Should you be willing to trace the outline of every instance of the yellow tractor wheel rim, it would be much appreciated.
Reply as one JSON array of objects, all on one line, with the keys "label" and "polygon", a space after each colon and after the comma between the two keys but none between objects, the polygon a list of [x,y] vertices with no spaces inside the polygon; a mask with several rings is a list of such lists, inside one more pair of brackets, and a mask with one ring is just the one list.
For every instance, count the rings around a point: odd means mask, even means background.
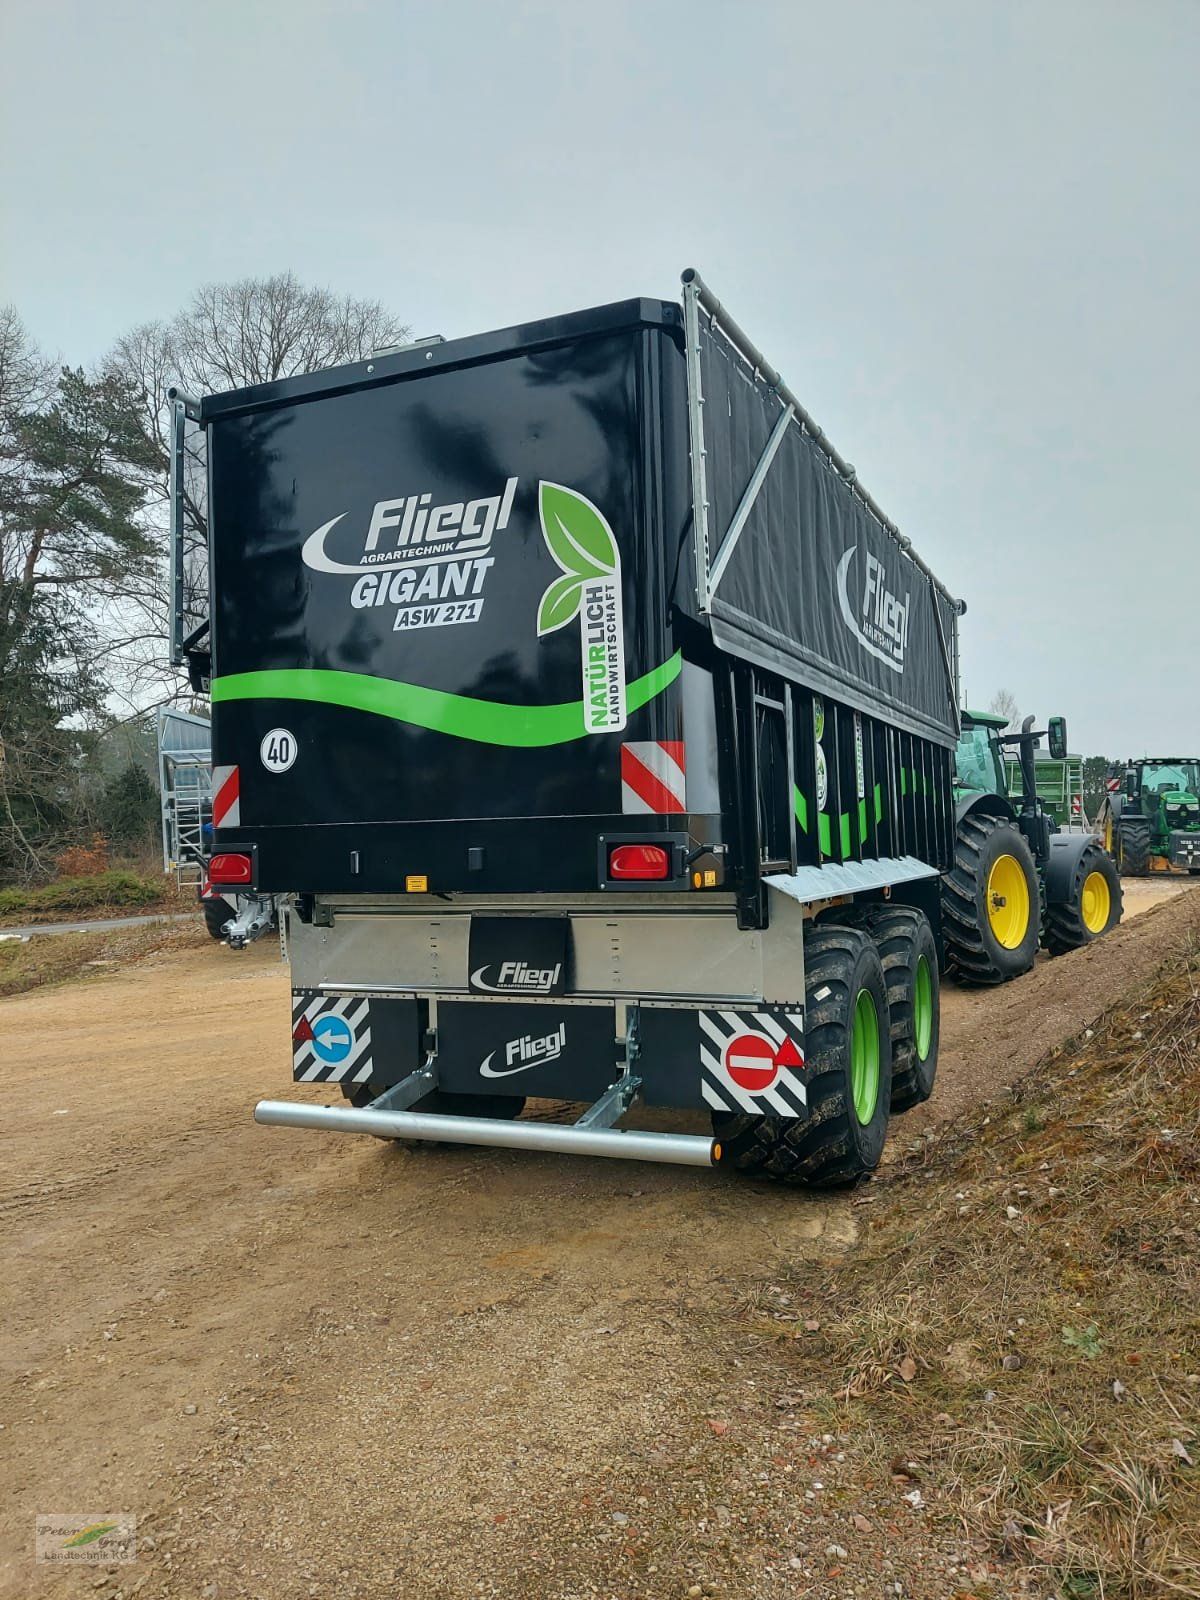
[{"label": "yellow tractor wheel rim", "polygon": [[996,857],[989,872],[986,893],[986,905],[989,927],[997,942],[1006,949],[1016,949],[1022,944],[1028,932],[1030,920],[1030,894],[1025,874],[1019,861],[1008,853]]},{"label": "yellow tractor wheel rim", "polygon": [[1081,894],[1081,914],[1086,929],[1093,934],[1103,933],[1107,927],[1111,912],[1111,894],[1107,880],[1101,872],[1093,870],[1084,881]]}]

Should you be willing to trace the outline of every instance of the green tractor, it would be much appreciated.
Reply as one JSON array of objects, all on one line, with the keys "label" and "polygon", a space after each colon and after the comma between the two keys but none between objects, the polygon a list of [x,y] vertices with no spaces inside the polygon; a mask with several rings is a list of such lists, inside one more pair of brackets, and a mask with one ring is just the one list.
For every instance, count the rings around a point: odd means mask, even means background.
[{"label": "green tractor", "polygon": [[[1047,731],[1051,755],[1058,761],[1066,756],[1066,730],[1063,718],[1051,718],[1048,730],[1033,731],[1029,716],[1018,733],[1004,734],[1007,719],[987,713],[964,712],[955,761],[956,840],[954,868],[942,878],[942,923],[947,969],[965,984],[1000,984],[1031,969],[1041,944],[1054,956],[1078,948],[1107,933],[1122,917],[1122,894],[1118,872],[1097,836],[1062,832],[1037,791],[1034,751]],[[1016,751],[1020,793],[1010,793],[1004,754],[1011,748]]]},{"label": "green tractor", "polygon": [[1200,875],[1200,758],[1141,758],[1111,772],[1102,823],[1105,845],[1123,874],[1139,876],[1173,867],[1186,868],[1192,875]]}]

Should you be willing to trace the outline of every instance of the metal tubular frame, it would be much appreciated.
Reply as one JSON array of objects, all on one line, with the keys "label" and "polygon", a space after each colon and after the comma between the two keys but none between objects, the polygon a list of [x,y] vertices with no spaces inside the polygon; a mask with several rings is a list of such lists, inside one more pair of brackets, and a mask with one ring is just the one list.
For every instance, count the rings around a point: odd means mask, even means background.
[{"label": "metal tubular frame", "polygon": [[186,405],[173,388],[170,393],[171,415],[169,466],[169,504],[170,524],[169,547],[169,590],[171,597],[170,665],[182,666],[184,564],[183,553],[184,527],[184,482],[183,459]]},{"label": "metal tubular frame", "polygon": [[702,307],[727,341],[794,413],[792,420],[820,447],[845,484],[936,590],[959,615],[966,611],[965,603],[952,595],[915,551],[910,543],[857,480],[855,469],[837,451],[791,390],[696,272],[690,268],[682,273],[689,419],[691,443],[697,577],[700,611],[709,611],[713,586],[708,563],[708,502],[704,482],[703,400],[700,373],[699,312]]},{"label": "metal tubular frame", "polygon": [[685,272],[684,309],[687,399],[692,488],[696,578],[700,612],[708,612],[710,605],[708,510],[703,419],[703,399],[700,360],[699,323],[699,279],[694,290]]},{"label": "metal tubular frame", "polygon": [[387,1139],[401,1138],[567,1154],[577,1154],[710,1168],[719,1159],[719,1144],[711,1137],[630,1130],[622,1131],[603,1126],[559,1125],[517,1120],[511,1121],[378,1109],[394,1090],[362,1109],[317,1106],[292,1102],[264,1100],[256,1105],[254,1115],[259,1124],[368,1134]]},{"label": "metal tubular frame", "polygon": [[789,403],[782,412],[756,465],[718,551],[709,574],[707,587],[710,600],[717,587],[753,508],[771,465],[795,413],[793,406]]}]

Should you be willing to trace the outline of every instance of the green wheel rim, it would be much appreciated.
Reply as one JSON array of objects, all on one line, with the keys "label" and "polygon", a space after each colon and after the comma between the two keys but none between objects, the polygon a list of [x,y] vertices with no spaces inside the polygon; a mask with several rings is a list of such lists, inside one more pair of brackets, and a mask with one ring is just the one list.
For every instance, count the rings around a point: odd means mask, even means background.
[{"label": "green wheel rim", "polygon": [[855,1112],[859,1123],[864,1126],[871,1121],[878,1105],[880,1073],[880,1043],[879,1020],[874,997],[865,989],[858,992],[854,1007],[851,1042],[851,1083]]},{"label": "green wheel rim", "polygon": [[928,1059],[932,1043],[934,1015],[932,974],[926,957],[920,956],[917,963],[914,988],[914,1032],[917,1055],[922,1062]]}]

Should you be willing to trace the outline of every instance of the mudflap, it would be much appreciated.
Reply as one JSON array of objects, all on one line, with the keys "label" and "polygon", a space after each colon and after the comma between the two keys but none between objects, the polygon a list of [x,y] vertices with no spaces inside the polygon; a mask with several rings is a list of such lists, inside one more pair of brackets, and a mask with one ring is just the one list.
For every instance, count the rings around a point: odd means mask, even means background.
[{"label": "mudflap", "polygon": [[725,1112],[793,1119],[807,1116],[803,1011],[798,1005],[711,1009],[679,1005],[531,1002],[437,1001],[332,995],[301,991],[293,994],[293,1077],[300,1082],[370,1083],[378,1091],[402,1081],[420,1065],[431,1042],[439,1092],[451,1094],[548,1098],[593,1102],[627,1072],[638,1080],[640,1100],[647,1106]]},{"label": "mudflap", "polygon": [[781,1118],[802,1118],[808,1116],[804,1061],[804,1013],[800,1007],[763,1006],[759,1009],[689,1009],[640,1007],[640,1050],[637,1067],[647,1105],[687,1107]]},{"label": "mudflap", "polygon": [[356,996],[328,995],[307,991],[293,991],[292,1037],[294,1081],[317,1083],[372,1083],[382,1087],[398,1083],[416,1069],[423,1058],[420,1047],[423,1009],[416,1000],[372,999]]},{"label": "mudflap", "polygon": [[616,1037],[613,1005],[556,1005],[552,1002],[535,1003],[439,1002],[437,1009],[437,1069],[439,1089],[452,1093],[524,1096],[586,1101],[596,1100],[624,1070],[624,1040]]}]

